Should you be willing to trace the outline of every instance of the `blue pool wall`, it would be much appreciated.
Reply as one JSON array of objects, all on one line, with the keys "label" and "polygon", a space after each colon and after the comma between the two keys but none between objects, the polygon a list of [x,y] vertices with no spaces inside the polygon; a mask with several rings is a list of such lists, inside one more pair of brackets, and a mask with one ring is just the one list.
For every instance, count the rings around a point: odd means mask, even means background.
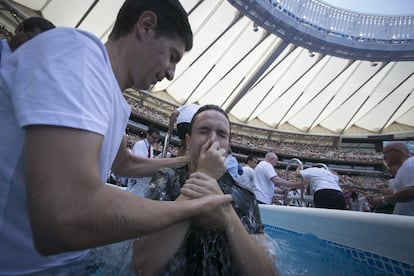
[{"label": "blue pool wall", "polygon": [[[378,256],[382,259],[396,262],[405,267],[405,270],[414,272],[414,217],[386,214],[359,212],[344,210],[338,210],[272,205],[260,205],[260,210],[263,223],[268,227],[267,231],[278,231],[285,230],[295,232],[301,234],[311,234],[336,246],[341,247],[355,255],[356,257],[361,256],[369,261],[371,256]],[[379,258],[374,257],[374,261]]]}]

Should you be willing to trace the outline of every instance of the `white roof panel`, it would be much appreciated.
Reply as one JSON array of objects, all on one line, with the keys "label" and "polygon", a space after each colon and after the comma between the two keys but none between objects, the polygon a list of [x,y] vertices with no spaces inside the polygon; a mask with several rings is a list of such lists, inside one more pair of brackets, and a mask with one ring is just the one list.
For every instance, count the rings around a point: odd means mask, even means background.
[{"label": "white roof panel", "polygon": [[[178,64],[173,82],[165,80],[151,88],[153,92],[163,91],[179,105],[186,102],[213,103],[221,106],[240,122],[272,127],[276,130],[293,129],[305,133],[355,134],[355,132],[378,134],[385,134],[398,131],[414,133],[414,61],[390,62],[386,63],[354,60],[320,54],[292,44],[286,44],[280,37],[269,33],[261,27],[256,28],[252,20],[243,15],[228,2],[223,0],[198,1],[194,0],[182,0],[183,5],[188,12],[194,35],[194,45],[192,51],[185,54],[182,61]],[[18,0],[11,3],[18,3],[40,13],[58,26],[78,27],[95,34],[105,43],[123,0],[75,0],[71,1],[55,0]]]}]

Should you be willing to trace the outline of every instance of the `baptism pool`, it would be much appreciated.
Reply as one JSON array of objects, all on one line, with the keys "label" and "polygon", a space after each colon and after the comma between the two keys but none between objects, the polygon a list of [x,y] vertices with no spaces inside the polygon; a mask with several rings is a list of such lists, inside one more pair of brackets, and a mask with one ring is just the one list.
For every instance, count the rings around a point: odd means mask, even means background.
[{"label": "baptism pool", "polygon": [[322,209],[285,206],[260,205],[261,215],[266,227],[265,232],[270,239],[276,255],[276,263],[282,275],[414,275],[414,218],[405,216]]},{"label": "baptism pool", "polygon": [[[260,209],[262,220],[265,225],[265,233],[268,238],[268,247],[275,256],[275,262],[282,276],[313,275],[317,276],[332,275],[410,275],[414,276],[414,217],[406,216],[313,208],[269,205],[260,205]],[[130,275],[130,265],[132,253],[131,243],[127,241],[91,250],[91,256],[96,266],[92,275]]]}]

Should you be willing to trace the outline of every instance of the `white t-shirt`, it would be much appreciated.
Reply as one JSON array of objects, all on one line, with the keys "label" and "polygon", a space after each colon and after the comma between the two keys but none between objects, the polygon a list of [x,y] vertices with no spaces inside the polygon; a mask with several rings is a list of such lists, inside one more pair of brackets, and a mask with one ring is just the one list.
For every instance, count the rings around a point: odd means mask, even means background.
[{"label": "white t-shirt", "polygon": [[342,190],[339,185],[339,177],[328,170],[323,168],[313,167],[312,167],[300,171],[301,176],[305,179],[309,179],[309,180],[311,187],[311,192],[312,194],[319,190],[325,189],[329,189],[341,191],[342,193]]},{"label": "white t-shirt", "polygon": [[[394,184],[393,186],[394,192],[398,192],[405,188],[414,186],[414,157],[411,157],[404,161],[404,162],[398,170],[398,171],[393,182]],[[395,203],[394,214],[414,216],[414,200],[406,202],[399,202]]]},{"label": "white t-shirt", "polygon": [[230,154],[226,157],[225,162],[227,169],[227,170],[234,180],[237,181],[239,176],[238,171],[238,162],[236,158],[232,155]]},{"label": "white t-shirt", "polygon": [[275,176],[278,176],[273,166],[269,162],[265,161],[261,161],[256,167],[254,171],[254,192],[256,196],[257,200],[267,204],[271,204],[274,195],[275,185],[271,179]]},{"label": "white t-shirt", "polygon": [[104,137],[99,162],[102,183],[105,182],[122,140],[131,110],[124,98],[115,77],[104,45],[92,34],[72,28],[58,28],[40,34],[24,44],[9,58],[0,71],[0,125],[2,130],[0,134],[0,177],[1,181],[0,198],[0,275],[11,274],[29,274],[60,266],[64,266],[85,256],[87,251],[72,252],[45,257],[37,252],[33,243],[27,207],[24,177],[24,127],[37,124],[70,127],[97,133]]},{"label": "white t-shirt", "polygon": [[[147,139],[143,139],[136,142],[132,148],[131,152],[135,155],[146,158],[153,158],[153,147],[149,144]],[[150,148],[149,150],[150,156],[148,156],[148,147]]]},{"label": "white t-shirt", "polygon": [[238,176],[238,181],[240,185],[247,189],[254,191],[254,169],[249,166],[245,165],[247,166],[243,166],[243,174]]},{"label": "white t-shirt", "polygon": [[4,62],[4,60],[7,60],[8,58],[12,53],[12,52],[6,39],[2,39],[0,42],[0,66],[2,66]]}]

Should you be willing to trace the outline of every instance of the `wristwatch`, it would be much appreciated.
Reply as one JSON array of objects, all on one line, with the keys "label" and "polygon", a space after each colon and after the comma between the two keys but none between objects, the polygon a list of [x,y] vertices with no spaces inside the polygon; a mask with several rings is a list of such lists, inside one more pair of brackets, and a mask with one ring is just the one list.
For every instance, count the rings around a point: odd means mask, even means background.
[{"label": "wristwatch", "polygon": [[381,196],[382,204],[386,205],[390,204],[385,200],[384,196]]}]

